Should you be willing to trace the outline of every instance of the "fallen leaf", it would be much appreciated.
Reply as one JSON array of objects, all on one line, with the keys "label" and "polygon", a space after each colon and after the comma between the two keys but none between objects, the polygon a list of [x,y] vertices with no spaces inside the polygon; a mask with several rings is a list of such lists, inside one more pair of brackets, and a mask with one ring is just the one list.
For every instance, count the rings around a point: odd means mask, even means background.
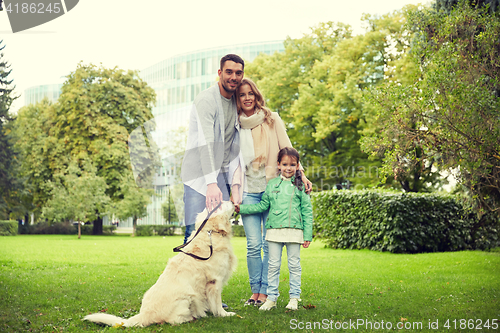
[{"label": "fallen leaf", "polygon": [[123,322],[119,323],[115,323],[117,324],[113,325],[113,328],[121,328],[125,325],[124,324]]}]

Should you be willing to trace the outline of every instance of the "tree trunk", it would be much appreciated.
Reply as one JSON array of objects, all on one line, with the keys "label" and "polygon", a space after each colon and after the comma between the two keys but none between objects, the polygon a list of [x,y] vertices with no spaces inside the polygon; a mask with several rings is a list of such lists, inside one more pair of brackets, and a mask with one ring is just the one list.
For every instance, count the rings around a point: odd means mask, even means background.
[{"label": "tree trunk", "polygon": [[81,237],[81,223],[82,222],[78,221],[78,239],[82,238]]},{"label": "tree trunk", "polygon": [[137,222],[137,218],[134,214],[133,221],[133,236],[136,236],[136,228]]},{"label": "tree trunk", "polygon": [[99,214],[97,218],[93,223],[93,235],[102,235],[103,233],[103,220],[101,216]]}]

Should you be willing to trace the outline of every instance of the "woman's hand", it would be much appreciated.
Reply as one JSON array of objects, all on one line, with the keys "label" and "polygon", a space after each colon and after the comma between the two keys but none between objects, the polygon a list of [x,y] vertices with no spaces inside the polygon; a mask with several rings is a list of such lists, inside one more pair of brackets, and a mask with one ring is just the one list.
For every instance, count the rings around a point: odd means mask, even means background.
[{"label": "woman's hand", "polygon": [[309,195],[312,190],[312,182],[309,181],[305,175],[304,171],[302,170],[301,169],[302,178],[301,176],[302,181],[305,185],[305,192]]},{"label": "woman's hand", "polygon": [[241,204],[242,199],[241,201],[240,191],[239,193],[240,186],[238,185],[233,185],[231,193],[231,197],[230,200],[234,205],[238,205]]},{"label": "woman's hand", "polygon": [[303,246],[304,248],[308,248],[311,242],[309,241],[304,241]]}]

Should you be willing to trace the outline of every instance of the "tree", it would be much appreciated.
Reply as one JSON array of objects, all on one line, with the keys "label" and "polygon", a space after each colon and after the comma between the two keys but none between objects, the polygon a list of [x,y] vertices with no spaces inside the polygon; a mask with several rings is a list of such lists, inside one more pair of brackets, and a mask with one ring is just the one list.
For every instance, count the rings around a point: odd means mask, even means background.
[{"label": "tree", "polygon": [[[467,0],[471,7],[475,7],[479,8],[483,7],[488,6],[488,10],[491,14],[496,11],[500,8],[500,0]],[[455,7],[460,4],[460,0],[436,0],[433,4],[433,8],[437,11],[443,10],[449,14],[453,9]]]},{"label": "tree", "polygon": [[17,157],[13,148],[9,126],[13,119],[9,112],[12,102],[19,97],[14,95],[15,86],[12,85],[13,80],[8,78],[12,71],[7,61],[3,59],[4,55],[2,51],[6,47],[1,45],[3,41],[0,41],[0,220],[8,220],[12,212],[16,212],[19,216],[20,207],[16,202],[22,190],[22,185],[16,176],[17,161]]},{"label": "tree", "polygon": [[33,206],[32,211],[37,217],[41,214],[44,205],[49,199],[50,195],[47,191],[45,185],[49,181],[53,181],[54,168],[60,165],[68,165],[69,161],[66,156],[61,154],[63,147],[58,147],[57,140],[50,135],[50,130],[53,126],[54,110],[54,105],[45,98],[41,102],[23,107],[19,110],[16,118],[12,125],[12,134],[15,139],[15,149],[18,154],[20,163],[19,172],[19,177],[24,179],[31,197],[31,201]]},{"label": "tree", "polygon": [[168,192],[169,194],[167,200],[163,203],[161,207],[162,211],[162,215],[165,220],[170,224],[174,221],[179,221],[176,208],[174,202],[174,201],[170,194],[170,189],[169,187]]},{"label": "tree", "polygon": [[368,31],[364,35],[353,36],[350,27],[340,23],[336,24],[332,22],[322,23],[301,39],[286,39],[285,44],[285,52],[268,56],[262,55],[256,58],[248,67],[246,73],[255,80],[264,93],[269,107],[278,112],[288,125],[288,133],[294,146],[302,155],[307,174],[318,189],[330,188],[336,184],[349,181],[357,187],[374,186],[379,183],[378,168],[381,164],[380,160],[369,160],[368,155],[361,150],[359,143],[360,133],[370,125],[368,108],[364,102],[363,97],[367,88],[380,83],[384,78],[385,70],[396,63],[399,54],[407,42],[403,26],[406,9],[378,17],[368,15],[363,18],[369,26]]},{"label": "tree", "polygon": [[121,185],[117,194],[117,195],[123,199],[113,203],[112,212],[120,219],[126,219],[132,216],[133,222],[133,234],[136,234],[137,219],[147,215],[147,206],[151,201],[151,197],[155,192],[151,189],[138,187],[131,173],[129,173],[121,178]]},{"label": "tree", "polygon": [[54,182],[48,181],[46,185],[51,196],[47,203],[43,208],[43,216],[51,220],[61,221],[62,220],[78,222],[78,238],[81,239],[81,223],[92,221],[97,217],[96,214],[101,215],[107,213],[110,199],[105,193],[107,186],[103,178],[96,175],[96,167],[88,160],[82,161],[83,168],[79,168],[79,161],[72,161],[66,170],[58,173],[54,175]]},{"label": "tree", "polygon": [[[137,198],[142,203],[142,195],[130,196],[121,188],[124,186],[132,190],[128,183],[123,184],[123,179],[129,179],[128,175],[131,171],[127,141],[130,133],[136,128],[152,118],[151,108],[156,96],[154,90],[138,77],[137,73],[133,71],[126,72],[122,70],[79,64],[76,71],[67,76],[67,81],[63,84],[62,91],[58,101],[59,106],[56,110],[54,126],[51,130],[51,134],[64,144],[64,153],[82,159],[88,156],[97,168],[97,175],[104,178],[108,186],[106,193],[114,204],[124,199],[133,200]],[[94,234],[102,234],[102,219],[97,219],[94,223]],[[138,205],[131,204],[131,208]],[[135,215],[128,209],[131,215]]]},{"label": "tree", "polygon": [[[497,43],[500,38],[500,18],[498,13],[490,13],[483,7],[473,7],[466,1],[461,1],[447,15],[431,9],[411,12],[408,23],[415,33],[410,58],[418,69],[412,81],[406,83],[388,82],[386,86],[374,92],[379,103],[381,118],[389,120],[384,123],[385,128],[373,143],[373,148],[386,150],[384,165],[386,171],[395,170],[407,171],[409,166],[418,161],[431,161],[446,170],[454,170],[459,182],[468,188],[470,201],[475,202],[479,215],[489,212],[497,212],[500,208],[500,116],[500,50]],[[420,149],[420,157],[414,154],[415,143]]]},{"label": "tree", "polygon": [[[151,107],[155,99],[154,90],[138,77],[137,72],[79,64],[76,70],[68,75],[57,103],[52,104],[47,101],[25,107],[19,111],[19,118],[16,122],[16,132],[19,139],[18,146],[24,157],[23,172],[34,186],[34,201],[39,209],[45,206],[50,196],[43,185],[49,181],[54,181],[54,175],[66,172],[72,160],[82,161],[89,159],[96,169],[96,176],[105,180],[107,186],[105,194],[110,198],[110,213],[114,212],[112,207],[124,207],[119,203],[125,199],[129,204],[126,210],[130,215],[118,214],[123,218],[140,215],[149,190],[131,186],[130,182],[134,182],[128,147],[129,134],[152,117]],[[102,217],[96,210],[94,225],[94,234],[102,234]],[[132,211],[130,207],[135,207],[139,211]]]}]

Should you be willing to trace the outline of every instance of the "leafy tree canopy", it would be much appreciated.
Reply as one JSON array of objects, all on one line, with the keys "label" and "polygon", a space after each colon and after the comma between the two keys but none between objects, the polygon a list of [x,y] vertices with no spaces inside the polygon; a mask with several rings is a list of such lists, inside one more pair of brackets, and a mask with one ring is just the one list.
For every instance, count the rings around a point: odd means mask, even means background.
[{"label": "leafy tree canopy", "polygon": [[359,142],[362,132],[375,125],[369,120],[373,117],[369,106],[364,102],[363,97],[368,87],[377,85],[386,78],[402,72],[400,56],[410,46],[409,33],[404,28],[407,13],[412,6],[381,16],[365,15],[363,19],[368,28],[364,35],[353,36],[351,28],[346,24],[329,22],[320,24],[302,38],[296,39],[287,38],[285,42],[285,52],[269,56],[261,55],[248,65],[246,73],[254,79],[266,98],[267,106],[278,112],[288,126],[288,133],[294,146],[301,152],[308,177],[312,180],[316,190],[329,189],[337,184],[350,181],[356,188],[379,185],[378,170],[381,164],[381,160],[369,160],[368,155],[361,150]]},{"label": "leafy tree canopy", "polygon": [[[57,103],[52,104],[45,100],[39,103],[25,107],[20,110],[16,126],[18,140],[18,148],[23,154],[23,172],[34,186],[34,200],[39,210],[47,205],[52,195],[44,185],[48,182],[55,182],[54,175],[66,174],[71,161],[77,161],[79,167],[83,170],[83,161],[89,160],[95,168],[95,176],[104,180],[106,184],[105,194],[110,198],[110,213],[117,213],[123,218],[144,214],[144,197],[151,194],[149,190],[137,188],[132,172],[128,147],[128,137],[131,132],[152,118],[151,108],[155,98],[154,90],[139,78],[136,72],[79,64],[76,70],[68,75]],[[127,210],[115,211],[125,207],[120,203],[125,199],[130,201]],[[137,204],[130,202],[136,199],[141,203]],[[135,211],[129,207],[142,207]]]},{"label": "leafy tree canopy", "polygon": [[472,6],[466,1],[461,1],[446,15],[431,9],[411,12],[407,26],[414,31],[413,44],[409,59],[413,62],[413,68],[417,68],[411,80],[404,82],[393,81],[373,91],[373,101],[377,106],[379,114],[378,118],[383,124],[381,131],[365,142],[375,154],[384,152],[384,172],[408,173],[411,167],[420,163],[435,163],[441,168],[453,171],[461,184],[465,185],[480,214],[500,209],[500,94],[500,57],[498,45],[500,38],[500,18],[498,12],[489,14],[484,7],[479,8]]}]

